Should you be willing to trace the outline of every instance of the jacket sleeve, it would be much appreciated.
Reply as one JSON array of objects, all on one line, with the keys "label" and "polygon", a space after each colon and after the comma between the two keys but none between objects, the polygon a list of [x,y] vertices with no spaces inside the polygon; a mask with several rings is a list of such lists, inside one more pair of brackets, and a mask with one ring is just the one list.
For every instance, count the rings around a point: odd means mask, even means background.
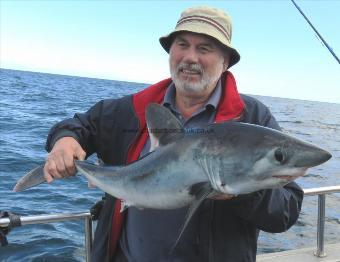
[{"label": "jacket sleeve", "polygon": [[63,137],[72,137],[78,141],[87,154],[87,156],[91,155],[96,149],[96,145],[97,143],[96,138],[100,129],[100,119],[103,108],[104,101],[100,101],[92,107],[85,113],[76,113],[73,118],[67,119],[60,122],[54,125],[51,129],[48,135],[45,148],[49,153],[51,151],[54,145],[57,140]]},{"label": "jacket sleeve", "polygon": [[[297,221],[301,208],[303,197],[303,191],[295,182],[291,182],[283,187],[274,189],[257,191],[257,192],[245,195],[241,195],[231,200],[231,203],[235,211],[240,217],[264,231],[275,233],[286,231]],[[259,124],[268,127],[281,130],[275,119],[271,114],[268,108],[266,106],[259,115]]]}]

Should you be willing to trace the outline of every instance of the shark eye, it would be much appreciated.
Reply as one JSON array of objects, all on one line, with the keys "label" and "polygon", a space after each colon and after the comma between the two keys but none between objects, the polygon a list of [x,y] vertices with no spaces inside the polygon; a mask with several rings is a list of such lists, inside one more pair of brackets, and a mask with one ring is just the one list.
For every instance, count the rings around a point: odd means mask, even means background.
[{"label": "shark eye", "polygon": [[283,164],[284,163],[286,159],[285,152],[280,148],[279,148],[275,150],[274,154],[275,160],[281,164]]}]

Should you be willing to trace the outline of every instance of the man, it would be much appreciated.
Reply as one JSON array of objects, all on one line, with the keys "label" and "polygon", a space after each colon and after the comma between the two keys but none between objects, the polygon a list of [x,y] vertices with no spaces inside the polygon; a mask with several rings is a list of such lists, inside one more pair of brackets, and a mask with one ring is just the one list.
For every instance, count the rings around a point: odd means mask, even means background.
[{"label": "man", "polygon": [[[171,77],[147,88],[136,94],[118,99],[101,101],[84,114],[76,114],[74,118],[63,121],[54,126],[49,135],[46,147],[49,153],[44,169],[46,181],[50,181],[75,174],[74,159],[82,159],[95,152],[106,164],[119,165],[130,163],[149,151],[150,143],[147,132],[141,132],[145,127],[145,109],[148,104],[156,102],[165,105],[188,129],[206,123],[235,120],[280,129],[268,108],[253,98],[238,93],[233,76],[227,69],[238,62],[240,58],[239,54],[231,45],[231,22],[229,16],[220,10],[206,7],[189,8],[183,12],[173,32],[166,36],[160,38],[160,43],[169,54],[169,60]],[[258,231],[281,232],[286,230],[296,222],[300,211],[303,195],[302,190],[293,182],[282,188],[271,190],[263,190],[252,194],[234,197],[229,195],[221,195],[203,202],[193,217],[173,254],[168,254],[184,220],[187,208],[169,211],[131,208],[120,214],[120,201],[108,195],[100,215],[93,244],[92,261],[255,261],[256,257]],[[126,130],[140,130],[136,133],[126,132]]]}]

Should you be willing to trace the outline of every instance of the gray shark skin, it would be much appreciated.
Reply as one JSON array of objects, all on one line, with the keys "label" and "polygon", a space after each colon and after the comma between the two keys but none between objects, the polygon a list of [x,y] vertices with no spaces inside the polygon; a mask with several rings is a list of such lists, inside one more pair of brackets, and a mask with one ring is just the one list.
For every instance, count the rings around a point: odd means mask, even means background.
[{"label": "gray shark skin", "polygon": [[253,125],[234,122],[210,125],[202,134],[189,133],[172,142],[160,146],[146,157],[127,166],[117,169],[110,167],[101,167],[82,161],[76,161],[76,168],[94,184],[106,192],[124,201],[128,205],[132,205],[143,208],[169,209],[178,208],[190,204],[196,197],[193,192],[193,186],[209,184],[213,193],[223,193],[236,195],[250,193],[258,190],[279,187],[305,174],[307,168],[318,165],[328,160],[332,156],[327,152],[308,143],[303,142],[277,131],[271,129]]}]

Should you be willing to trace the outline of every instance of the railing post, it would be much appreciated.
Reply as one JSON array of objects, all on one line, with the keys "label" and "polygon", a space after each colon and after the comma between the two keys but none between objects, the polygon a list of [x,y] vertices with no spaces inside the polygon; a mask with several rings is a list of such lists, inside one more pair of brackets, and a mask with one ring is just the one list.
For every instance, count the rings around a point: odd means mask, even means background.
[{"label": "railing post", "polygon": [[86,217],[84,223],[85,221],[85,246],[86,258],[86,262],[90,262],[91,260],[90,253],[91,255],[92,245],[92,220],[91,216],[87,216],[89,217]]},{"label": "railing post", "polygon": [[324,194],[319,194],[318,197],[318,212],[317,231],[317,249],[314,253],[315,256],[320,257],[325,257],[326,255],[325,251],[324,250],[324,238],[325,218],[325,205],[326,195]]}]

